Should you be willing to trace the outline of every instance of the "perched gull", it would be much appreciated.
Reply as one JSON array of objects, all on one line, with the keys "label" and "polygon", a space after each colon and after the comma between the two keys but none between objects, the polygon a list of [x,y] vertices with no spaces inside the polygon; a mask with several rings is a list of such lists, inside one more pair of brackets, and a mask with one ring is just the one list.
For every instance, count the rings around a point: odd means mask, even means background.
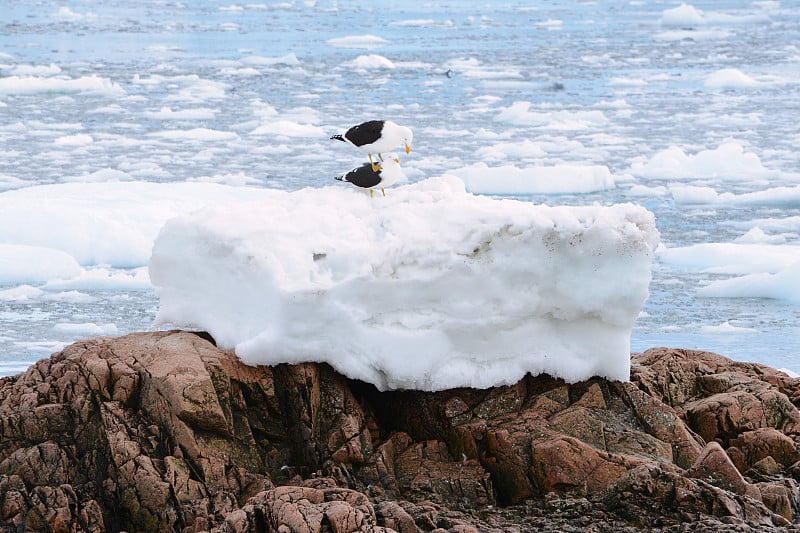
[{"label": "perched gull", "polygon": [[384,196],[386,196],[384,188],[392,185],[405,178],[405,176],[399,164],[399,159],[396,154],[390,153],[384,163],[378,170],[374,170],[371,163],[365,163],[361,166],[350,171],[344,175],[333,178],[340,181],[346,181],[360,188],[368,189],[372,198],[374,188],[380,188]]},{"label": "perched gull", "polygon": [[377,172],[381,165],[373,162],[372,154],[376,153],[383,162],[382,153],[404,145],[406,153],[409,153],[413,135],[412,129],[404,126],[400,126],[392,121],[372,120],[352,127],[343,135],[339,134],[333,135],[331,139],[348,143],[367,152],[373,171]]}]

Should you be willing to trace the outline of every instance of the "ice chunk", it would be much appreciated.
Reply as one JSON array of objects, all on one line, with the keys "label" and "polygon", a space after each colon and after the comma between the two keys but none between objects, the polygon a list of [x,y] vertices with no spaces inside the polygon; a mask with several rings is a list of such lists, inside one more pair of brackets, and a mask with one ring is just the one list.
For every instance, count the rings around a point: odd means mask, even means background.
[{"label": "ice chunk", "polygon": [[575,165],[535,166],[524,168],[519,168],[513,165],[504,165],[497,167],[489,167],[483,162],[455,170],[453,174],[464,180],[470,192],[486,194],[580,194],[615,188],[615,181],[608,168],[603,165]]},{"label": "ice chunk", "polygon": [[16,244],[6,244],[0,243],[0,284],[35,282],[41,282],[56,278],[72,277],[81,273],[82,269],[72,256],[62,251],[45,247]]},{"label": "ice chunk", "polygon": [[161,303],[156,322],[208,330],[222,347],[231,348],[249,365],[326,361],[349,377],[371,382],[381,389],[401,388],[435,390],[461,386],[482,387],[514,383],[527,372],[552,374],[573,382],[595,376],[629,380],[630,330],[648,295],[651,264],[658,238],[653,215],[642,207],[631,205],[572,207],[548,207],[520,201],[471,195],[458,178],[445,176],[391,189],[386,197],[373,197],[347,187],[308,188],[293,192],[275,191],[253,203],[219,204],[168,220],[156,240],[148,270]]},{"label": "ice chunk", "polygon": [[767,298],[800,303],[800,261],[796,261],[775,273],[765,272],[758,272],[724,280],[717,280],[698,290],[698,295],[703,297],[752,298]]}]

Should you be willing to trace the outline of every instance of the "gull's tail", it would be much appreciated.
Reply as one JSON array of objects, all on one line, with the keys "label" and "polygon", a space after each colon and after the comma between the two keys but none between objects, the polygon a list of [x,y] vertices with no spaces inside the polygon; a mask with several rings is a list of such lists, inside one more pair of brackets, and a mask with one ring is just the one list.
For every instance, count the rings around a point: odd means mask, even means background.
[{"label": "gull's tail", "polygon": [[343,175],[338,175],[340,176],[335,176],[334,179],[340,181],[345,181],[345,176]]},{"label": "gull's tail", "polygon": [[344,142],[347,142],[341,134],[337,134],[330,137],[331,140],[336,140]]}]

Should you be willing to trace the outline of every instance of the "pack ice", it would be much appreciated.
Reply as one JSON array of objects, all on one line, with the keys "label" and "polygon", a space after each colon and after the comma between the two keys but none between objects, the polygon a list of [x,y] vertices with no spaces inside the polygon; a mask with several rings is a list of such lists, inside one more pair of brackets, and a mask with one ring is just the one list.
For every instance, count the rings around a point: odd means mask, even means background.
[{"label": "pack ice", "polygon": [[326,362],[348,377],[370,382],[380,389],[437,390],[456,387],[482,388],[516,382],[527,373],[547,373],[573,383],[594,376],[629,380],[630,330],[647,297],[658,234],[652,213],[636,205],[555,207],[469,194],[458,177],[444,176],[393,189],[376,198],[347,187],[308,188],[292,192],[271,191],[254,202],[218,204],[169,220],[158,234],[148,268],[160,302],[156,323],[208,330],[222,348],[234,349],[247,364]]}]

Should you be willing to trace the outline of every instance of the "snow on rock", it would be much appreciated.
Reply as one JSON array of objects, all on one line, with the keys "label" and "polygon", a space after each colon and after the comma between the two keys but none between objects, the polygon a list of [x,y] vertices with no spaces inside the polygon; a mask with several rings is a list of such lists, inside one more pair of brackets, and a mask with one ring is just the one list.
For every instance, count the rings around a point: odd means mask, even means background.
[{"label": "snow on rock", "polygon": [[538,166],[519,168],[513,165],[505,165],[497,167],[489,167],[483,162],[452,171],[452,173],[464,181],[468,191],[475,193],[490,194],[566,194],[573,193],[580,194],[615,188],[615,182],[607,166],[599,165],[570,165],[566,164],[546,167]]},{"label": "snow on rock", "polygon": [[553,374],[573,383],[595,375],[628,380],[630,331],[648,295],[651,263],[658,237],[653,215],[642,207],[631,205],[572,207],[549,207],[513,200],[471,195],[457,177],[445,176],[391,189],[386,197],[371,198],[361,191],[340,187],[308,188],[293,192],[273,191],[253,203],[217,204],[167,221],[155,242],[148,271],[160,301],[157,324],[207,329],[222,347],[231,348],[249,365],[325,361],[349,377],[371,382],[381,389],[402,388],[436,390],[462,386],[481,387],[514,383],[527,372]]}]

